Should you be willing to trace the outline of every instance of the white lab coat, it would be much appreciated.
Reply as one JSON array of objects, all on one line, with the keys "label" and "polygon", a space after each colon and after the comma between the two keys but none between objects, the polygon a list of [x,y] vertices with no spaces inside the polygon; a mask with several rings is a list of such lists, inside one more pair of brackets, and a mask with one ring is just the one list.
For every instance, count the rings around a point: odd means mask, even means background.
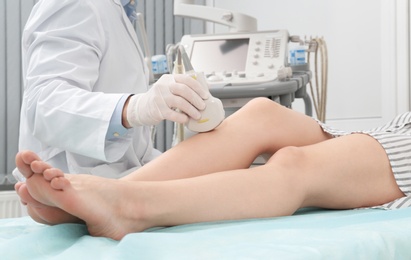
[{"label": "white lab coat", "polygon": [[124,12],[119,0],[40,0],[34,7],[24,30],[22,44],[24,91],[21,116],[19,150],[28,149],[38,153],[42,159],[53,165],[71,173],[88,173],[113,178],[118,178],[148,162],[160,154],[153,147],[149,127],[140,127],[129,130],[125,136],[113,141],[106,141],[106,135],[110,120],[116,105],[123,93],[140,93],[148,90],[148,71],[133,27]]}]

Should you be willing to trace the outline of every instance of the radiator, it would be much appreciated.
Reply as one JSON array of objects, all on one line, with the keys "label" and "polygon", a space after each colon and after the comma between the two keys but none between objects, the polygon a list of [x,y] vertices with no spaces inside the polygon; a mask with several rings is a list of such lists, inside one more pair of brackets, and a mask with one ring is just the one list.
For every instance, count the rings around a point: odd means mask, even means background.
[{"label": "radiator", "polygon": [[14,218],[21,217],[27,214],[25,210],[25,207],[23,207],[18,196],[15,191],[1,191],[0,194],[0,218]]}]

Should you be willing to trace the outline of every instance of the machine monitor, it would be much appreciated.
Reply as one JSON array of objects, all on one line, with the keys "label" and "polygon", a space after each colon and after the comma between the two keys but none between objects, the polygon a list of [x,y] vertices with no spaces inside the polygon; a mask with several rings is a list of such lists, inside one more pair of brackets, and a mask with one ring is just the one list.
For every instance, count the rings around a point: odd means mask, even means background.
[{"label": "machine monitor", "polygon": [[194,41],[191,56],[191,61],[196,70],[207,72],[217,71],[221,72],[228,71],[245,71],[249,42],[249,38],[240,38],[238,39],[230,39],[208,40],[202,40]]},{"label": "machine monitor", "polygon": [[284,30],[277,30],[275,31],[267,31],[247,33],[237,33],[210,35],[187,35],[183,36],[181,43],[185,48],[190,57],[191,62],[195,70],[204,72],[209,82],[210,87],[214,87],[242,85],[249,85],[272,81],[277,79],[277,71],[285,66],[287,58],[288,32]]}]

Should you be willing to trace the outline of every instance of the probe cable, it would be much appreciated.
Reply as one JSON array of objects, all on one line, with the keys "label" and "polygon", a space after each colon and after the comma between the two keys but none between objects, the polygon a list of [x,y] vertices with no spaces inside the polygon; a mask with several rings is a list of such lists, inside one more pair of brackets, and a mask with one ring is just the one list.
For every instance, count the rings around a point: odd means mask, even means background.
[{"label": "probe cable", "polygon": [[[327,80],[328,82],[328,56],[327,47],[325,42],[323,38],[316,38],[311,40],[315,42],[316,47],[314,55],[314,64],[315,84],[315,88],[311,80],[309,82],[311,93],[317,117],[321,122],[325,122],[326,118],[327,89],[328,87]],[[319,79],[319,60],[318,56],[321,55],[321,82]],[[308,63],[310,63],[310,52],[308,52]]]}]

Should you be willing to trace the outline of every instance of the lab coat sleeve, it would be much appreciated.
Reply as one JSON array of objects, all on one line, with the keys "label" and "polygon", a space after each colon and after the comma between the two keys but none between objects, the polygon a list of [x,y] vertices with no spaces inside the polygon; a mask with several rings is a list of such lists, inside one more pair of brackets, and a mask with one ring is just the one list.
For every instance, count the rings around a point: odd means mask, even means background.
[{"label": "lab coat sleeve", "polygon": [[130,95],[123,95],[123,96],[119,101],[110,120],[109,127],[106,136],[106,140],[114,140],[126,135],[128,131],[128,129],[124,127],[122,123],[122,119],[123,109],[126,102]]},{"label": "lab coat sleeve", "polygon": [[123,94],[95,92],[94,87],[99,78],[99,65],[105,51],[105,36],[100,17],[90,1],[42,1],[42,13],[28,21],[23,37],[23,60],[26,77],[24,98],[27,104],[26,109],[29,127],[34,137],[47,145],[85,156],[105,161],[113,161],[121,157],[127,149],[127,138],[131,144],[131,136],[125,136],[119,151],[109,159],[106,155],[105,139],[110,120],[116,105]]}]

